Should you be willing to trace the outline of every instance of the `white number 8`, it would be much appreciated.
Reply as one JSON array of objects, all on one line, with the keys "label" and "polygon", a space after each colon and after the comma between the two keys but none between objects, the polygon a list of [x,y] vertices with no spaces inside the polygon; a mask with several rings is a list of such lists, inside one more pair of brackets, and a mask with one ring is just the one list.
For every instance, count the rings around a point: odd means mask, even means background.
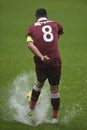
[{"label": "white number 8", "polygon": [[[46,25],[42,27],[42,32],[44,33],[43,36],[44,41],[48,42],[52,42],[54,37],[53,36],[52,31],[52,27],[48,25]],[[49,36],[49,37],[48,38],[48,36]]]}]

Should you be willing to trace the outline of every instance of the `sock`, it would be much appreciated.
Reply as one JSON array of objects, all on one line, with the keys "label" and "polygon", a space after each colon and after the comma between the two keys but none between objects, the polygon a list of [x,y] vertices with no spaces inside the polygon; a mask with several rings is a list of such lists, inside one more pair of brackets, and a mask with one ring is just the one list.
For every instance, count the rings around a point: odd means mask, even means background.
[{"label": "sock", "polygon": [[36,104],[40,94],[41,90],[41,89],[36,86],[34,86],[32,92],[32,94],[30,104],[30,108],[33,109],[35,108]]},{"label": "sock", "polygon": [[60,94],[58,93],[54,94],[51,94],[51,102],[53,110],[52,115],[53,118],[58,118],[58,113],[60,105]]}]

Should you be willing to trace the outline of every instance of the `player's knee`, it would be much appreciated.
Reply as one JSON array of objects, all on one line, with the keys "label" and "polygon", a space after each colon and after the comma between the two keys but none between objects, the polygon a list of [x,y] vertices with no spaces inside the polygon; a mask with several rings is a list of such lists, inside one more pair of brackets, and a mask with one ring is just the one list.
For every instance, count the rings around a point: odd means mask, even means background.
[{"label": "player's knee", "polygon": [[58,86],[50,86],[51,93],[56,94],[54,93],[58,93]]},{"label": "player's knee", "polygon": [[43,87],[44,83],[45,82],[42,83],[38,82],[37,81],[36,86],[41,89]]}]

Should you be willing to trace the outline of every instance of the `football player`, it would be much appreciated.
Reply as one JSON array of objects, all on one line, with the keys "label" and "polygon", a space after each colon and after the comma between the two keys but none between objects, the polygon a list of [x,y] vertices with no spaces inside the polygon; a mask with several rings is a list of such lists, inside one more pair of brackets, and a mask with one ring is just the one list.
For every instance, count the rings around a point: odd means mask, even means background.
[{"label": "football player", "polygon": [[[61,72],[61,64],[62,64],[59,50],[58,45],[59,38],[63,33],[63,27],[58,23],[54,21],[48,19],[47,13],[46,9],[42,8],[41,9],[37,9],[35,13],[36,20],[29,28],[26,35],[27,39],[27,43],[28,47],[34,54],[35,70],[36,70],[37,82],[34,86],[32,90],[32,92],[30,104],[30,110],[29,114],[31,117],[31,112],[32,114],[34,110],[38,99],[41,92],[41,88],[42,88],[47,78],[50,86],[51,96],[52,112],[52,116],[53,124],[58,124],[58,119],[60,102],[60,98],[59,87]],[[44,101],[45,99],[47,97],[44,97]]]}]

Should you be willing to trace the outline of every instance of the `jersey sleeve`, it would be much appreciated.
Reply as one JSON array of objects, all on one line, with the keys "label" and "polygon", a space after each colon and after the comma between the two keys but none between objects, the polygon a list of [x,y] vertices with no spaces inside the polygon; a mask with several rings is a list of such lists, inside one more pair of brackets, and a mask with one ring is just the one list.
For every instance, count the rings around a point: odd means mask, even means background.
[{"label": "jersey sleeve", "polygon": [[32,32],[32,28],[30,27],[27,31],[26,36],[27,42],[32,41],[33,41]]},{"label": "jersey sleeve", "polygon": [[63,28],[59,23],[58,25],[58,35],[62,35],[64,33]]},{"label": "jersey sleeve", "polygon": [[32,32],[31,28],[32,27],[28,28],[26,35],[26,37],[31,36],[32,38]]}]

